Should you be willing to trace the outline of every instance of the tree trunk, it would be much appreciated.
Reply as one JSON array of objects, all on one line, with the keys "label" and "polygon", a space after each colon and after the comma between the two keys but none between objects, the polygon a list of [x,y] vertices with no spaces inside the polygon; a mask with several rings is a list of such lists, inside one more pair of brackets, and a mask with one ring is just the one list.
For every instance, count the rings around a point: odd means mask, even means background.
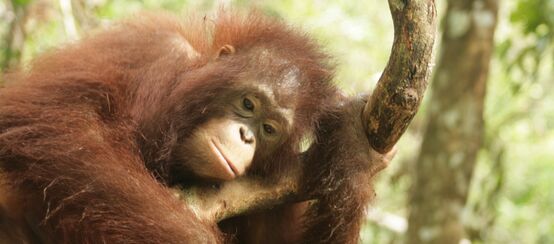
[{"label": "tree trunk", "polygon": [[489,64],[493,50],[493,37],[496,24],[498,8],[498,0],[449,0],[446,14],[443,21],[444,27],[442,38],[442,47],[432,86],[431,102],[429,106],[429,119],[418,160],[409,202],[410,211],[407,243],[458,243],[466,236],[462,220],[463,212],[475,163],[481,144],[484,127],[483,118],[483,110]]}]

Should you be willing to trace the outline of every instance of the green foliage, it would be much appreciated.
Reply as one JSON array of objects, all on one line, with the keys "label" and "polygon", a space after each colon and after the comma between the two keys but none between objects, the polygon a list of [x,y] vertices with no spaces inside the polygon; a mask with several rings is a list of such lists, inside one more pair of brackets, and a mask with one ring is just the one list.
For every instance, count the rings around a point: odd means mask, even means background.
[{"label": "green foliage", "polygon": [[526,34],[543,36],[548,35],[552,35],[552,28],[554,25],[554,15],[552,14],[554,11],[554,0],[522,0],[517,3],[517,7],[512,13],[510,18],[512,22],[517,23],[521,23],[523,26],[523,32]]},{"label": "green foliage", "polygon": [[12,4],[15,6],[23,6],[27,5],[33,1],[34,0],[12,0]]},{"label": "green foliage", "polygon": [[[554,97],[547,95],[552,92],[554,60],[554,0],[521,0],[505,4],[505,12],[510,16],[503,16],[497,36],[497,57],[493,61],[485,114],[487,130],[484,152],[486,156],[482,158],[473,183],[470,205],[475,206],[487,201],[485,209],[493,223],[481,233],[484,243],[551,243],[554,229],[554,219],[543,217],[550,215],[554,207],[554,192],[552,191],[554,175],[554,153],[551,149],[554,145]],[[498,192],[489,191],[485,186],[498,177],[502,178],[502,187]],[[498,158],[499,152],[504,154]],[[496,195],[490,199],[491,194]]]},{"label": "green foliage", "polygon": [[506,61],[506,71],[512,73],[511,82],[512,89],[514,93],[518,92],[526,82],[533,82],[537,80],[537,76],[544,60],[548,58],[553,51],[554,35],[554,0],[519,0],[509,17],[512,24],[515,28],[519,28],[521,32],[516,33],[520,35],[517,39],[511,38],[505,40],[499,44],[498,52],[501,58]]}]

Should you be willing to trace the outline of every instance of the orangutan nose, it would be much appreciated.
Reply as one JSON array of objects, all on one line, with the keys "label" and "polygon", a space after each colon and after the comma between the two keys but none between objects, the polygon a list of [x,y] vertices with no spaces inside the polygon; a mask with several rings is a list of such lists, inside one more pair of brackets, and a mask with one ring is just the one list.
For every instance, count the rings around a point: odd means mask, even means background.
[{"label": "orangutan nose", "polygon": [[255,142],[255,137],[251,130],[249,129],[245,126],[240,126],[239,132],[240,131],[241,140],[247,144],[251,144]]}]

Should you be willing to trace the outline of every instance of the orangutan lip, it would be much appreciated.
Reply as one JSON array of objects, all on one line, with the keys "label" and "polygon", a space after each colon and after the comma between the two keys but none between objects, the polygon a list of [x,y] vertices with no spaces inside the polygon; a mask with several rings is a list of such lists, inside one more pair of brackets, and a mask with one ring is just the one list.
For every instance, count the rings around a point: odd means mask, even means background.
[{"label": "orangutan lip", "polygon": [[238,176],[238,172],[235,168],[231,161],[226,157],[218,146],[218,145],[212,138],[210,141],[219,157],[223,159],[234,176]]}]

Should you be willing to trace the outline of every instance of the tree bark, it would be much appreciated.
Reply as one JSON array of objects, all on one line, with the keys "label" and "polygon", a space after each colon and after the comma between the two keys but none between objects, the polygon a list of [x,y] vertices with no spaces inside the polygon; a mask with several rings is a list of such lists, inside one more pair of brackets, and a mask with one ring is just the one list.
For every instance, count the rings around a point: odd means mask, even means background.
[{"label": "tree bark", "polygon": [[389,61],[374,91],[364,109],[362,118],[365,122],[367,135],[371,145],[377,152],[384,153],[390,151],[404,132],[417,112],[427,85],[429,66],[431,58],[436,26],[435,24],[436,12],[434,1],[430,0],[411,1],[389,0],[389,6],[393,17],[394,31],[394,43]]},{"label": "tree bark", "polygon": [[442,48],[434,77],[431,102],[429,106],[428,123],[416,167],[416,171],[408,205],[410,209],[407,243],[459,243],[466,235],[464,229],[462,217],[474,166],[481,145],[484,125],[483,118],[483,110],[489,65],[493,48],[493,39],[497,18],[498,0],[471,0],[465,1],[449,0],[444,21],[444,31],[442,37]]},{"label": "tree bark", "polygon": [[[360,116],[367,126],[366,131],[359,131],[367,135],[372,147],[367,149],[385,158],[384,164],[390,160],[394,154],[393,146],[403,133],[416,112],[422,99],[427,84],[428,74],[436,28],[435,22],[436,12],[434,0],[388,0],[393,19],[395,36],[390,59],[376,88]],[[218,190],[203,188],[197,188],[185,189],[179,194],[185,203],[197,212],[200,218],[212,220],[220,220],[257,209],[262,209],[284,203],[305,200],[306,196],[298,196],[297,192],[300,181],[299,175],[302,165],[295,169],[277,184],[267,185],[260,179],[249,178],[241,179],[226,183]],[[372,165],[376,172],[383,169],[386,165]]]}]

